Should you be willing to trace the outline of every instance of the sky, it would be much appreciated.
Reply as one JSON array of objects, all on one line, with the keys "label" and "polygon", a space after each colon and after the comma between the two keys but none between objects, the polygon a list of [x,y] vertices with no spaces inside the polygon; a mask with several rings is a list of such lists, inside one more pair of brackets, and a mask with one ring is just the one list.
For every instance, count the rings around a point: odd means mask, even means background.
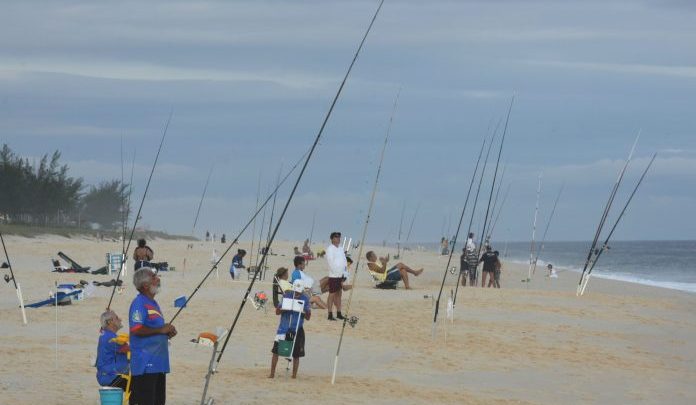
[{"label": "sky", "polygon": [[[432,242],[455,232],[482,141],[505,115],[512,96],[516,95],[501,160],[503,191],[511,186],[492,240],[522,241],[531,239],[538,177],[542,175],[537,236],[542,232],[559,188],[565,186],[547,236],[551,240],[590,240],[619,171],[639,131],[641,136],[608,222],[612,223],[653,152],[659,155],[616,231],[615,240],[696,239],[696,9],[696,3],[685,1],[386,1],[359,57],[279,229],[279,239],[307,239],[323,241],[334,229],[360,239],[388,123],[394,119],[366,240],[393,243],[414,223],[409,242]],[[374,1],[148,1],[98,2],[5,0],[0,18],[0,141],[30,159],[59,149],[72,174],[90,184],[121,177],[121,142],[124,146],[126,181],[134,158],[134,201],[140,201],[169,112],[174,114],[141,216],[143,226],[190,235],[208,171],[214,168],[195,232],[236,235],[254,210],[258,193],[263,197],[274,187],[279,172],[286,172],[310,147],[378,2]],[[489,163],[472,229],[480,229],[489,195],[493,168]],[[287,200],[294,174],[278,195],[275,219]],[[393,118],[392,109],[398,89],[402,89]],[[470,202],[463,228],[469,228]]]}]

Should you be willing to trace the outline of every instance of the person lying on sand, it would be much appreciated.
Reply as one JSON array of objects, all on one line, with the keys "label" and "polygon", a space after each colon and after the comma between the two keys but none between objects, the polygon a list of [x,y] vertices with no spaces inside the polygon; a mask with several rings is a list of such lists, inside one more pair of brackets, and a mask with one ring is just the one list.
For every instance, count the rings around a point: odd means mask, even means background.
[{"label": "person lying on sand", "polygon": [[[381,274],[386,273],[386,280],[391,281],[396,281],[403,280],[405,289],[411,289],[409,282],[409,273],[418,276],[423,272],[423,269],[414,270],[400,262],[393,266],[387,269],[387,264],[391,256],[381,257],[379,259],[373,251],[368,251],[366,255],[368,262],[368,268],[373,272]],[[381,264],[377,264],[378,260]]]}]

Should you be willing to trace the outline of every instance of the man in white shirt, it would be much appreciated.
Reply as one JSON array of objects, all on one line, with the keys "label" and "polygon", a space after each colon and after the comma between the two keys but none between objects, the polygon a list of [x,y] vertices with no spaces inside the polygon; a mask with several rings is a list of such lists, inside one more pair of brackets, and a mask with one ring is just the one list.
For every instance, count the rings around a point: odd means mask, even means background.
[{"label": "man in white shirt", "polygon": [[[339,247],[341,239],[341,232],[332,232],[330,236],[331,243],[326,249],[326,257],[329,269],[329,294],[327,302],[328,308],[328,320],[344,319],[341,313],[342,284],[345,271],[347,267],[347,259],[344,251]],[[336,319],[333,316],[332,309],[335,304],[337,311]]]}]

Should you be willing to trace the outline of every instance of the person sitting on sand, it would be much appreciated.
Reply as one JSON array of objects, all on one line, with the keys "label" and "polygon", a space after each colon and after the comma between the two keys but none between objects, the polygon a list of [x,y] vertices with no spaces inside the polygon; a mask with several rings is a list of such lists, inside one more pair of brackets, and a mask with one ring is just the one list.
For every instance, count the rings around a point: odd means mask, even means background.
[{"label": "person sitting on sand", "polygon": [[548,272],[549,272],[547,276],[545,277],[552,278],[558,278],[557,272],[556,271],[553,267],[553,265],[549,263],[547,266]]},{"label": "person sitting on sand", "polygon": [[147,245],[145,239],[139,239],[137,243],[138,247],[134,250],[133,254],[133,258],[135,262],[134,271],[142,267],[151,267],[150,263],[154,257],[154,253],[152,249]]},{"label": "person sitting on sand", "polygon": [[298,249],[300,248],[296,246],[294,248],[293,254],[296,256],[302,256],[302,252]]},{"label": "person sitting on sand", "polygon": [[119,387],[125,391],[127,386],[127,380],[121,376],[129,373],[129,363],[127,355],[130,349],[127,340],[127,335],[119,336],[116,334],[122,327],[122,321],[113,310],[108,310],[101,314],[100,319],[101,328],[98,343],[96,365],[97,370],[96,377],[99,384],[103,386]]},{"label": "person sitting on sand", "polygon": [[303,255],[311,257],[315,256],[314,255],[310,247],[309,243],[309,239],[306,239],[304,242],[302,249],[302,251]]},{"label": "person sitting on sand", "polygon": [[[387,264],[391,256],[377,258],[379,257],[372,251],[368,251],[366,255],[368,262],[367,264],[370,271],[381,274],[386,274],[386,281],[396,281],[403,280],[405,289],[410,289],[409,278],[408,273],[412,274],[415,276],[419,276],[423,271],[423,269],[414,270],[400,262],[388,269],[387,268]],[[377,264],[378,259],[381,265]]]},{"label": "person sitting on sand", "polygon": [[289,276],[289,272],[287,268],[283,267],[279,267],[274,276],[272,288],[272,295],[274,307],[279,307],[280,299],[285,292],[291,290],[292,286],[288,280]]}]

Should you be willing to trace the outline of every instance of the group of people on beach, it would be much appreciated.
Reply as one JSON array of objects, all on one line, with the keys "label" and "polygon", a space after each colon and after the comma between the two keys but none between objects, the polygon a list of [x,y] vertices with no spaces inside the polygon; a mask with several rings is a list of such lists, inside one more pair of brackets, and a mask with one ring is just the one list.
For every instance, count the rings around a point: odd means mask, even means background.
[{"label": "group of people on beach", "polygon": [[[493,249],[489,243],[486,244],[484,253],[479,257],[473,233],[469,233],[468,237],[460,257],[460,277],[462,286],[467,286],[467,279],[470,286],[476,286],[478,275],[478,264],[483,262],[481,287],[487,287],[500,288],[500,277],[502,268],[502,264],[499,258],[499,252]],[[488,278],[488,284],[485,283]]]},{"label": "group of people on beach", "polygon": [[[168,340],[176,336],[178,330],[171,324],[166,322],[156,298],[161,290],[161,280],[156,270],[148,266],[154,255],[143,239],[139,243],[133,258],[137,262],[133,277],[133,283],[138,293],[131,303],[128,316],[129,335],[117,333],[123,328],[122,320],[114,311],[109,309],[100,315],[101,326],[96,358],[97,380],[100,385],[118,387],[129,393],[129,404],[146,405],[166,403],[166,374],[170,373]],[[341,245],[341,232],[331,232],[330,243],[323,252],[328,266],[328,275],[317,281],[304,272],[307,262],[306,255],[296,255],[293,260],[293,272],[282,266],[275,273],[273,284],[273,301],[275,312],[280,318],[272,349],[270,378],[274,377],[282,342],[292,342],[291,350],[282,355],[293,358],[292,378],[296,378],[301,357],[305,356],[305,336],[303,326],[311,317],[312,307],[328,310],[327,320],[333,321],[346,319],[342,313],[342,293],[353,288],[348,282],[350,266],[353,262]],[[388,279],[404,282],[405,288],[410,289],[409,275],[419,276],[424,269],[414,270],[402,263],[388,267],[389,257],[379,258],[371,251],[366,254],[369,271],[386,275]],[[244,268],[243,259],[247,252],[240,248],[233,259],[230,271],[233,278],[238,277],[239,270]],[[326,303],[320,297],[327,290],[329,294]]]}]

